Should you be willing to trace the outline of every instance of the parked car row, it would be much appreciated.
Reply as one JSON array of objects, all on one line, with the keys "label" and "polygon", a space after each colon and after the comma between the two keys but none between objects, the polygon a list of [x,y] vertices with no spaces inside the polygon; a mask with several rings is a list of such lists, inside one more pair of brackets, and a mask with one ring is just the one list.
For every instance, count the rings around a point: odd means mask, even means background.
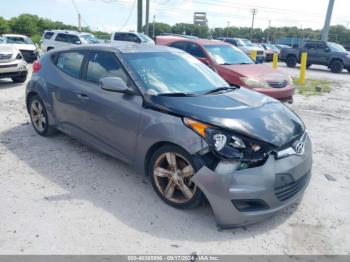
[{"label": "parked car row", "polygon": [[[80,45],[52,50],[33,63],[33,77],[27,84],[26,104],[34,130],[41,136],[47,136],[59,130],[109,155],[131,164],[135,170],[148,176],[156,193],[166,204],[180,209],[196,207],[206,198],[212,207],[218,226],[227,227],[251,224],[266,219],[280,210],[300,200],[310,180],[312,164],[312,153],[311,142],[302,120],[286,106],[274,99],[241,87],[235,81],[263,90],[283,89],[288,87],[270,87],[276,83],[269,80],[273,78],[265,65],[257,65],[242,51],[225,42],[165,36],[157,39],[162,45],[145,45],[121,42],[109,44]],[[288,78],[279,72],[274,71],[284,86]]]}]

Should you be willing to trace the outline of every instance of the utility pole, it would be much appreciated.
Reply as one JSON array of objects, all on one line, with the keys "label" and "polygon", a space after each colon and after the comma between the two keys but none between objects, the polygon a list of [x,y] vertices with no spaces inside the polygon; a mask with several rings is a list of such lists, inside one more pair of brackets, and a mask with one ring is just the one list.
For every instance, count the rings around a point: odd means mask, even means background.
[{"label": "utility pole", "polygon": [[146,15],[145,30],[145,34],[149,36],[149,14],[150,4],[150,0],[146,0]]},{"label": "utility pole", "polygon": [[270,43],[269,40],[270,34],[271,20],[268,21],[269,23],[267,35],[267,39],[266,42],[269,43]]},{"label": "utility pole", "polygon": [[142,32],[142,21],[143,13],[142,15],[143,7],[143,1],[141,0],[137,0],[137,32]]},{"label": "utility pole", "polygon": [[228,37],[228,34],[230,23],[231,22],[227,21],[227,28],[226,33],[226,37]]},{"label": "utility pole", "polygon": [[327,11],[324,26],[322,32],[322,41],[327,41],[328,39],[329,30],[331,19],[333,8],[335,0],[329,0],[328,8]]},{"label": "utility pole", "polygon": [[255,9],[252,9],[250,10],[252,14],[252,18],[251,33],[251,39],[250,39],[252,42],[253,36],[254,22],[255,16],[257,12],[257,9],[253,8]]},{"label": "utility pole", "polygon": [[155,20],[156,16],[154,14],[153,16],[153,21],[152,24],[153,28],[152,32],[153,30],[152,34],[152,38],[155,39]]},{"label": "utility pole", "polygon": [[78,31],[81,32],[81,16],[79,12],[78,15]]}]

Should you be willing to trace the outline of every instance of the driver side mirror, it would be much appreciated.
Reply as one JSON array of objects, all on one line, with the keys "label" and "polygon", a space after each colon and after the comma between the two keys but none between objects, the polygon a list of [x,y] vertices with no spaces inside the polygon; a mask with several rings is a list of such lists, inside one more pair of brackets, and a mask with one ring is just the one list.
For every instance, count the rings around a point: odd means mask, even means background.
[{"label": "driver side mirror", "polygon": [[328,47],[327,46],[324,50],[326,51],[324,52],[330,52],[332,50]]},{"label": "driver side mirror", "polygon": [[103,77],[105,78],[101,78],[99,82],[100,87],[104,90],[113,92],[126,93],[130,90],[129,89],[126,83],[119,77]]},{"label": "driver side mirror", "polygon": [[82,43],[80,42],[82,41],[78,40],[74,42],[76,43],[74,44],[80,45]]}]

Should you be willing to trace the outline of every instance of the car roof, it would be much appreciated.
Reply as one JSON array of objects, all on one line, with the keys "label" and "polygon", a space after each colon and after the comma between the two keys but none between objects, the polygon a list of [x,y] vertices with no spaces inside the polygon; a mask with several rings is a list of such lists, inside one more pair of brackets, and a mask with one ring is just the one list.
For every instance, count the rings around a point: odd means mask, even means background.
[{"label": "car roof", "polygon": [[157,36],[156,40],[163,44],[170,44],[176,41],[182,41],[196,43],[200,45],[231,45],[229,44],[219,40],[215,40],[196,38],[188,38],[179,36],[169,35],[165,35],[163,36]]},{"label": "car roof", "polygon": [[156,45],[151,45],[120,41],[121,42],[109,43],[103,43],[84,45],[55,49],[56,52],[63,51],[83,50],[92,51],[106,51],[122,53],[139,53],[166,52],[179,52],[179,51],[183,52],[181,50],[164,46]]},{"label": "car roof", "polygon": [[51,32],[54,33],[63,33],[76,35],[91,34],[87,32],[80,32],[72,30],[65,30],[59,29],[57,30],[46,30],[45,29],[44,34],[47,33]]},{"label": "car roof", "polygon": [[8,37],[8,36],[13,37],[29,37],[25,35],[15,34],[3,34],[3,36]]}]

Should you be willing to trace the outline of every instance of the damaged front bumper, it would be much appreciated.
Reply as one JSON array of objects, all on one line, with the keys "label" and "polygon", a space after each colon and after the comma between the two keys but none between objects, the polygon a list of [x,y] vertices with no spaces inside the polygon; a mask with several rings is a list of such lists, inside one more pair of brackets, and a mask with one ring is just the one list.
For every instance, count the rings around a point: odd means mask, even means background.
[{"label": "damaged front bumper", "polygon": [[264,220],[284,208],[299,200],[303,195],[304,191],[308,184],[311,176],[312,160],[312,150],[311,141],[307,135],[304,146],[304,151],[302,155],[291,155],[283,158],[277,159],[275,155],[271,154],[263,165],[256,167],[233,171],[233,172],[221,174],[212,170],[205,165],[201,167],[192,179],[202,191],[208,200],[214,212],[217,224],[222,227],[233,227],[251,224]]}]

